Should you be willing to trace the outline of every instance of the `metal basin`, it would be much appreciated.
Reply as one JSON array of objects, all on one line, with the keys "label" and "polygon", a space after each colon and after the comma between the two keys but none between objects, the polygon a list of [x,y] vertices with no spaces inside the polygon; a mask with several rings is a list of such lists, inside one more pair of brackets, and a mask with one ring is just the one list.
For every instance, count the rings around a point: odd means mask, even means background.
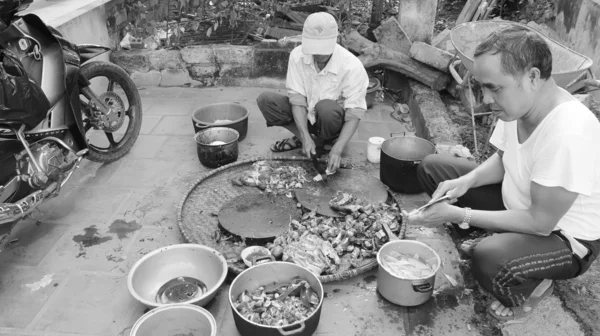
[{"label": "metal basin", "polygon": [[134,325],[129,336],[165,336],[174,335],[197,336],[217,336],[217,326],[214,317],[206,310],[200,307],[188,304],[174,304],[152,310],[141,317]]},{"label": "metal basin", "polygon": [[177,244],[155,250],[141,258],[132,268],[128,275],[127,283],[129,291],[133,297],[148,307],[152,308],[164,306],[168,304],[182,303],[193,304],[203,306],[210,302],[226,278],[228,268],[226,260],[218,251],[202,245],[194,244]]},{"label": "metal basin", "polygon": [[236,129],[239,133],[239,142],[245,139],[248,129],[248,122],[249,112],[247,108],[237,103],[215,103],[198,108],[192,112],[192,121],[195,133],[208,128],[217,127],[226,127]]}]

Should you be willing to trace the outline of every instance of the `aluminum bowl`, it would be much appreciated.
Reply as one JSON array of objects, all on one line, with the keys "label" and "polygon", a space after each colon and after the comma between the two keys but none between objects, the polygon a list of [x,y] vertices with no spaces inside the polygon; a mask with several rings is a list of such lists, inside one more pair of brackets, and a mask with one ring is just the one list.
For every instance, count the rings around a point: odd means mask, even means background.
[{"label": "aluminum bowl", "polygon": [[154,336],[177,335],[212,336],[217,336],[217,326],[214,317],[205,309],[194,305],[186,304],[173,304],[155,309],[143,315],[134,325],[129,336]]},{"label": "aluminum bowl", "polygon": [[[182,303],[204,306],[213,299],[226,277],[228,269],[227,263],[222,254],[212,248],[196,244],[177,244],[158,249],[146,255],[136,262],[128,274],[127,284],[129,291],[134,298],[150,308],[160,307],[167,304]],[[204,290],[199,291],[196,295],[188,295],[194,287],[187,285],[177,287],[179,280],[183,281],[185,279],[192,279],[200,281]],[[169,283],[173,293],[177,292],[177,300],[162,302],[157,298]],[[167,290],[162,294],[167,295]],[[190,299],[181,300],[185,298],[190,297]]]}]

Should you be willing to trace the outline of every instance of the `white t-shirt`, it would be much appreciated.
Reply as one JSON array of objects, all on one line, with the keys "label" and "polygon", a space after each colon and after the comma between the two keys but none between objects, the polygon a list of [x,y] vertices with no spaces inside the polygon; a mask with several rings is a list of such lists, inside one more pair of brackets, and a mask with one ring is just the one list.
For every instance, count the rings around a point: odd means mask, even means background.
[{"label": "white t-shirt", "polygon": [[507,209],[527,209],[531,206],[530,181],[552,188],[558,186],[579,194],[572,206],[558,223],[555,229],[579,239],[594,241],[600,239],[600,146],[600,123],[590,110],[576,99],[559,105],[548,114],[524,143],[518,144],[517,122],[499,122],[489,142],[504,152],[503,161],[505,172],[502,188],[503,203]]}]

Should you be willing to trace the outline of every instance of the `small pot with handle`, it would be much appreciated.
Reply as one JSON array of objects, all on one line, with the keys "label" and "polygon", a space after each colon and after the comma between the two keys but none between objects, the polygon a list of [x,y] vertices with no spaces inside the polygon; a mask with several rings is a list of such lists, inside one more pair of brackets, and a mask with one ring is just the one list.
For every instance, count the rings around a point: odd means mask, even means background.
[{"label": "small pot with handle", "polygon": [[[395,304],[402,306],[416,306],[424,303],[430,299],[433,293],[436,275],[441,265],[441,259],[437,253],[431,248],[425,244],[417,241],[405,240],[391,240],[379,250],[377,256],[378,266],[377,290],[385,299]],[[417,254],[425,260],[434,260],[433,273],[425,277],[417,279],[409,279],[397,276],[389,272],[382,264],[382,258],[391,253],[395,252],[412,255]]]},{"label": "small pot with handle", "polygon": [[390,138],[384,141],[381,147],[380,170],[380,180],[394,191],[406,194],[415,194],[423,191],[417,179],[417,168],[420,163],[426,156],[436,153],[436,148],[434,144],[422,138],[411,136],[402,136],[397,133],[392,133]]},{"label": "small pot with handle", "polygon": [[203,165],[209,168],[217,168],[228,164],[234,162],[238,159],[238,145],[239,133],[234,129],[223,127],[214,127],[199,132],[194,136],[197,146],[197,154],[200,161]]}]

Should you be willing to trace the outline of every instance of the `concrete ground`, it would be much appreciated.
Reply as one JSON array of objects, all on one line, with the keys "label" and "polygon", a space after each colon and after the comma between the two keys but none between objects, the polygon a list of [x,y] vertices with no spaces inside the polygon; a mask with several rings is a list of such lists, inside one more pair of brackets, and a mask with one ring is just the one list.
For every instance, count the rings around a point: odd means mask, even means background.
[{"label": "concrete ground", "polygon": [[[41,335],[52,336],[84,335],[126,336],[137,319],[144,314],[146,307],[134,300],[127,290],[126,277],[133,264],[146,253],[163,246],[184,242],[176,223],[176,205],[192,182],[208,169],[200,165],[195,150],[190,113],[196,107],[217,102],[238,102],[251,110],[248,136],[240,145],[240,159],[269,154],[268,144],[287,135],[285,130],[266,127],[254,100],[265,88],[233,88],[204,89],[162,88],[142,89],[144,119],[140,137],[131,152],[118,162],[102,165],[85,161],[59,197],[45,205],[29,219],[20,223],[9,239],[19,239],[0,252],[0,335],[27,336]],[[444,271],[459,282],[455,289],[442,274],[438,274],[433,298],[422,306],[411,308],[398,307],[384,300],[376,291],[377,280],[376,271],[345,281],[326,284],[325,291],[331,295],[324,303],[320,325],[315,335],[487,335],[500,334],[500,328],[482,329],[473,296],[464,286],[465,282],[458,268],[460,260],[453,242],[443,227],[425,228],[410,227],[406,238],[420,240],[432,246],[444,260]],[[367,113],[345,154],[345,158],[378,177],[378,166],[366,162],[367,139],[372,136],[388,137],[390,133],[406,132],[406,126],[389,117],[392,108],[380,103]],[[505,335],[584,335],[578,324],[562,307],[558,298],[552,295],[531,318],[531,323],[501,326]],[[227,299],[226,284],[213,301],[206,306],[218,321],[220,336],[238,336]],[[402,196],[405,209],[411,209],[428,201],[425,195]]]}]

